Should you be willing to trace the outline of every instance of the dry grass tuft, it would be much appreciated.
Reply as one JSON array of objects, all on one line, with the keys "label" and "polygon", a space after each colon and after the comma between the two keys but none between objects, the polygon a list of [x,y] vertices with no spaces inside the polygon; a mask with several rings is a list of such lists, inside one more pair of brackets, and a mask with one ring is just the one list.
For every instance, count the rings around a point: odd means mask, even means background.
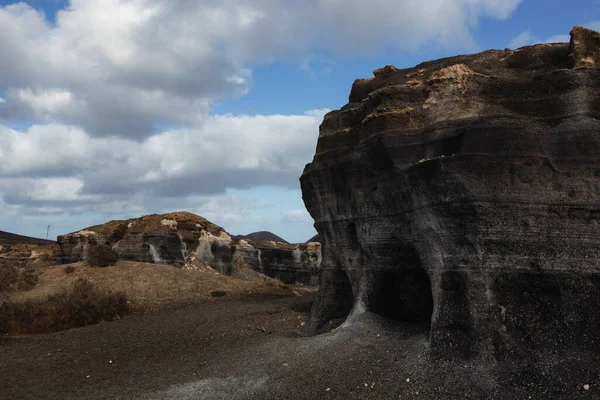
[{"label": "dry grass tuft", "polygon": [[31,270],[10,265],[0,265],[0,293],[5,293],[17,290],[30,290],[37,282],[37,278]]},{"label": "dry grass tuft", "polygon": [[31,334],[46,333],[90,325],[105,321],[109,321],[123,317],[129,312],[128,302],[125,294],[120,292],[115,293],[100,290],[87,280],[79,278],[70,290],[53,295],[44,300],[20,302],[8,302],[0,305],[0,332],[11,334]]},{"label": "dry grass tuft", "polygon": [[118,254],[109,247],[105,245],[94,245],[89,247],[88,251],[87,260],[88,265],[92,267],[107,267],[116,264],[119,258]]}]

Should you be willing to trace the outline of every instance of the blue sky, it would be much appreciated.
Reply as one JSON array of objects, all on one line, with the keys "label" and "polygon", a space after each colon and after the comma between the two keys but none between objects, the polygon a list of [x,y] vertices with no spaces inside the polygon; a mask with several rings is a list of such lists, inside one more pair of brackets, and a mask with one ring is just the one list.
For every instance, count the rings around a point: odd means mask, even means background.
[{"label": "blue sky", "polygon": [[448,0],[412,2],[377,0],[367,4],[357,0],[311,0],[304,2],[255,0],[197,1],[129,0],[67,1],[39,0],[22,3],[0,0],[0,129],[0,229],[43,238],[48,224],[53,224],[52,237],[113,219],[137,217],[143,214],[185,210],[198,213],[236,234],[267,229],[295,243],[313,236],[312,221],[304,209],[298,181],[303,165],[311,160],[323,114],[346,104],[353,79],[372,76],[372,71],[390,63],[401,69],[432,59],[496,48],[517,47],[552,40],[568,41],[568,31],[577,24],[600,30],[600,0],[575,1],[541,0]]}]

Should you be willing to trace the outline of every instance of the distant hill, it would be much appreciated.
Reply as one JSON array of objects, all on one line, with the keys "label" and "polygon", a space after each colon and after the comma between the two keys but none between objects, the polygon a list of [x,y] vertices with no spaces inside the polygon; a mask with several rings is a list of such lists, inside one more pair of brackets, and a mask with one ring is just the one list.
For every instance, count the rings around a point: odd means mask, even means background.
[{"label": "distant hill", "polygon": [[25,236],[20,235],[8,232],[0,231],[0,245],[5,244],[7,245],[12,244],[36,244],[43,245],[52,244],[56,244],[56,242],[51,240],[47,240]]},{"label": "distant hill", "polygon": [[307,241],[308,242],[319,242],[319,243],[321,242],[319,234],[316,234],[316,235],[312,237],[312,238]]},{"label": "distant hill", "polygon": [[260,232],[255,232],[245,235],[235,235],[231,237],[238,239],[248,239],[254,241],[273,241],[285,243],[290,243],[271,232],[265,231],[258,231]]}]

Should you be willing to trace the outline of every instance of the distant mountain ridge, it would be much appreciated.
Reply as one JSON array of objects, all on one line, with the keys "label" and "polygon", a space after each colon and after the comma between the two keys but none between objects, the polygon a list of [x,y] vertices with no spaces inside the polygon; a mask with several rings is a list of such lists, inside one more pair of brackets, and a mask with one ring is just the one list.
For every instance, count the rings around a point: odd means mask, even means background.
[{"label": "distant mountain ridge", "polygon": [[45,245],[50,244],[56,244],[56,241],[37,238],[25,236],[3,231],[0,231],[0,245],[5,244],[26,244],[24,243]]},{"label": "distant mountain ridge", "polygon": [[307,241],[307,243],[310,242],[318,242],[320,243],[321,241],[320,236],[321,235],[317,234],[316,235],[312,237],[312,238]]},{"label": "distant mountain ridge", "polygon": [[289,244],[289,242],[277,235],[271,232],[267,231],[259,231],[255,232],[245,235],[233,235],[232,237],[236,239],[247,239],[255,241],[272,241],[284,243]]}]

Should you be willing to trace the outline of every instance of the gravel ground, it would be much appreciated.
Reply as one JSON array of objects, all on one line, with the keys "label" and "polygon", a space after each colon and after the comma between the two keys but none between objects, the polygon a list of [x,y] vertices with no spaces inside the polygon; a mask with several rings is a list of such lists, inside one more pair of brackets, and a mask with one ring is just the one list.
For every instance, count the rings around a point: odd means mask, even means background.
[{"label": "gravel ground", "polygon": [[[51,334],[0,340],[0,399],[322,399],[599,399],[598,354],[587,354],[572,360],[560,353],[542,358],[554,374],[561,365],[565,371],[562,376],[551,375],[545,380],[537,378],[530,382],[526,371],[500,364],[494,367],[500,374],[491,373],[489,363],[481,360],[446,361],[430,358],[427,346],[427,327],[397,323],[366,313],[355,315],[334,332],[314,337],[302,337],[299,332],[315,294],[301,296],[251,296],[241,299],[220,298],[200,303],[133,315],[119,321]],[[510,376],[510,386],[497,376]],[[571,365],[578,365],[577,373],[573,373]]]}]

